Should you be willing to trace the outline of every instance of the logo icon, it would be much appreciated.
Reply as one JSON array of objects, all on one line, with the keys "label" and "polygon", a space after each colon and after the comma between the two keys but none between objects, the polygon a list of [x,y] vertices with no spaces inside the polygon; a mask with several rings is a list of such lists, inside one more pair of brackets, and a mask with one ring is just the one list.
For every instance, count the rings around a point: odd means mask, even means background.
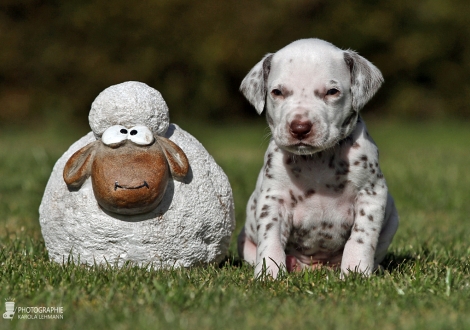
[{"label": "logo icon", "polygon": [[12,320],[14,316],[15,312],[15,302],[13,301],[6,301],[5,303],[5,307],[6,311],[3,315],[4,320],[5,319],[9,319]]}]

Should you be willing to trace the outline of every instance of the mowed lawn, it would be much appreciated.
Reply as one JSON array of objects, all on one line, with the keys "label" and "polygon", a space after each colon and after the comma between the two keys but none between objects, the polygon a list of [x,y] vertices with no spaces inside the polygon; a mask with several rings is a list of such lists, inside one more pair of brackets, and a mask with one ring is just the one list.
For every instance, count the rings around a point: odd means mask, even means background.
[{"label": "mowed lawn", "polygon": [[257,281],[252,278],[253,269],[240,262],[235,252],[235,236],[243,224],[245,204],[254,187],[269,137],[268,131],[262,120],[233,125],[183,124],[179,125],[201,141],[228,175],[234,192],[238,231],[233,235],[229,258],[220,267],[151,271],[130,265],[117,269],[107,266],[82,266],[49,263],[38,221],[38,208],[47,179],[55,162],[69,145],[88,131],[62,125],[31,128],[3,128],[0,132],[0,312],[5,313],[4,302],[13,298],[18,306],[60,306],[64,308],[63,320],[0,320],[0,329],[301,329],[470,329],[470,122],[405,123],[366,119],[368,129],[379,146],[381,166],[400,213],[400,226],[384,264],[385,270],[368,278],[353,275],[341,282],[338,272],[323,270],[286,275],[275,281]]}]

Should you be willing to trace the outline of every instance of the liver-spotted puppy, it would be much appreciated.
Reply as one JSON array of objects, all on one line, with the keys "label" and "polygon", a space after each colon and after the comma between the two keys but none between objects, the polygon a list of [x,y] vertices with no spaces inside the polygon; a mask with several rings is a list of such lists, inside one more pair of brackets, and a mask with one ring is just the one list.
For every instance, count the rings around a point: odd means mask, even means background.
[{"label": "liver-spotted puppy", "polygon": [[359,115],[359,111],[372,97],[383,82],[382,74],[374,65],[353,51],[340,49],[325,41],[317,39],[297,40],[275,53],[266,55],[245,77],[239,89],[260,114],[265,110],[272,137],[264,158],[264,165],[259,175],[255,190],[248,202],[246,223],[238,238],[238,250],[241,257],[255,266],[255,276],[260,276],[265,265],[267,273],[275,278],[282,267],[290,271],[300,270],[307,267],[314,268],[324,265],[341,268],[341,274],[345,275],[352,271],[369,275],[383,259],[398,227],[398,214],[378,163],[378,149],[368,133],[364,122]]}]

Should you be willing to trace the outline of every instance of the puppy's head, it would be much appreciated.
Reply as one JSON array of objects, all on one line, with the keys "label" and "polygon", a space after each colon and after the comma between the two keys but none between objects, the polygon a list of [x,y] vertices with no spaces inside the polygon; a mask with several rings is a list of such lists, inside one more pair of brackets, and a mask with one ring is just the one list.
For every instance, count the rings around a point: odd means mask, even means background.
[{"label": "puppy's head", "polygon": [[242,82],[240,89],[244,95],[260,114],[266,109],[267,120],[277,145],[290,152],[301,155],[312,154],[332,147],[351,133],[355,126],[360,109],[369,101],[382,84],[383,78],[379,70],[371,63],[353,51],[348,50],[344,51],[325,41],[317,39],[303,39],[292,43],[273,54],[268,54],[252,68]]}]

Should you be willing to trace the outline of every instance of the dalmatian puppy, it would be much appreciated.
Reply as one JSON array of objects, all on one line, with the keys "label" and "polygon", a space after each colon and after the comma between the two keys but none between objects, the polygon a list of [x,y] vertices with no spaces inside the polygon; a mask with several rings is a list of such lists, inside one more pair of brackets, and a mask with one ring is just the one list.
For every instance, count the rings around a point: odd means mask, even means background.
[{"label": "dalmatian puppy", "polygon": [[378,149],[368,132],[359,112],[381,86],[383,79],[380,71],[371,63],[353,51],[340,49],[325,41],[317,39],[302,39],[294,42],[273,54],[268,54],[252,68],[242,82],[240,90],[260,115],[265,110],[272,137],[264,158],[264,165],[259,175],[255,189],[248,203],[246,222],[238,238],[238,251],[242,259],[255,266],[255,277],[265,272],[276,279],[280,269],[299,271],[305,268],[314,269],[321,266],[340,267],[342,277],[351,272],[358,272],[367,276],[375,270],[383,259],[398,227],[398,214],[378,163]]}]

